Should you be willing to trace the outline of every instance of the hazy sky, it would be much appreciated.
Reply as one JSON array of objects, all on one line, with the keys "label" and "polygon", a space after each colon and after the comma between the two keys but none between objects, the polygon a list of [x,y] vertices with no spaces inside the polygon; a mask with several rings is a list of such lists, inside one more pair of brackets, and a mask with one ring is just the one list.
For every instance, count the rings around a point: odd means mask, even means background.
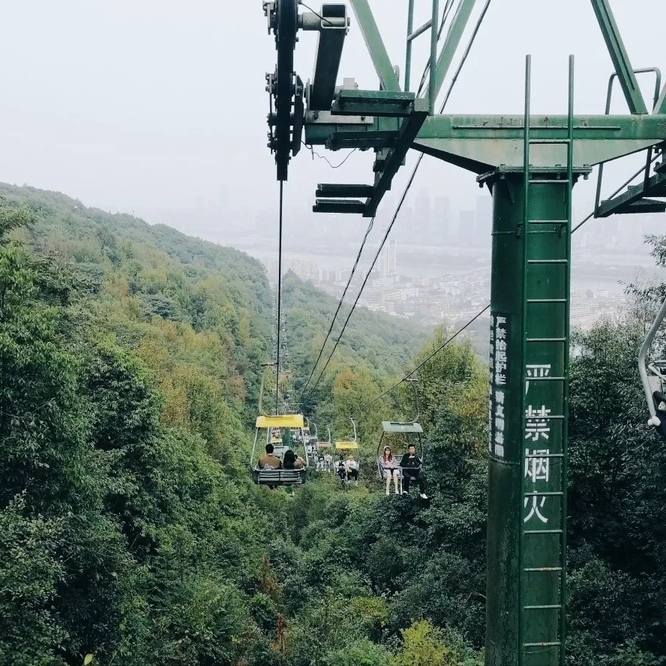
[{"label": "hazy sky", "polygon": [[[266,146],[268,100],[264,88],[264,74],[275,67],[274,39],[268,36],[260,0],[6,0],[0,0],[0,181],[62,191],[95,207],[149,214],[155,209],[192,208],[197,200],[221,202],[237,216],[257,208],[276,209],[277,193],[273,161]],[[576,54],[576,111],[602,113],[611,64],[588,0],[494,0],[447,109],[452,112],[520,113],[522,108],[524,55],[533,54],[533,112],[558,113],[566,112],[567,54]],[[612,4],[634,67],[659,66],[666,72],[666,0],[615,0]],[[303,151],[293,163],[286,189],[288,209],[306,215],[313,201],[316,182],[370,181],[371,154],[354,155],[338,172]],[[426,186],[432,196],[451,196],[463,207],[465,198],[478,195],[473,175],[426,158],[413,191]],[[402,65],[407,0],[372,0],[393,61]],[[376,87],[376,78],[353,18],[340,75],[356,77],[361,87]],[[296,54],[296,69],[305,80],[312,75],[315,33],[302,33]],[[589,202],[590,184],[577,188],[579,198]],[[403,169],[393,187],[399,193],[409,169]],[[425,54],[416,52],[414,70],[420,72]],[[334,164],[344,158],[344,153],[327,153]],[[425,15],[429,2],[417,0]],[[616,110],[626,108],[618,94]]]}]

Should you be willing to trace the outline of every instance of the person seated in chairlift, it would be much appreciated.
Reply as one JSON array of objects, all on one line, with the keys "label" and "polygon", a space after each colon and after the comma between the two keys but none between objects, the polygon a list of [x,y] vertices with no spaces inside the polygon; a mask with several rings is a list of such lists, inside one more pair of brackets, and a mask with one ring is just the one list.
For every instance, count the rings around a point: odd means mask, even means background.
[{"label": "person seated in chairlift", "polygon": [[304,469],[305,467],[305,460],[302,458],[297,454],[295,454],[295,458],[294,465],[295,469]]},{"label": "person seated in chairlift", "polygon": [[422,463],[416,454],[416,448],[414,444],[409,444],[407,453],[404,454],[400,463],[403,475],[403,494],[409,494],[410,481],[416,481],[419,486],[419,496],[423,499],[428,499],[425,490],[425,483],[421,471],[421,467]]},{"label": "person seated in chairlift", "polygon": [[358,484],[359,466],[357,461],[353,457],[350,452],[345,462],[346,478],[347,481],[355,480],[354,481],[357,486]]},{"label": "person seated in chairlift", "polygon": [[342,481],[347,481],[347,472],[346,468],[345,463],[341,456],[337,464],[336,470],[337,474]]},{"label": "person seated in chairlift", "polygon": [[297,469],[296,462],[297,464],[297,457],[294,451],[289,449],[284,453],[283,462],[283,468],[291,470]]},{"label": "person seated in chairlift", "polygon": [[279,458],[274,455],[274,445],[268,443],[265,448],[266,454],[259,459],[259,464],[260,468],[265,469],[279,469],[281,466],[281,462]]},{"label": "person seated in chairlift", "polygon": [[386,495],[390,495],[390,483],[392,478],[394,480],[395,494],[399,494],[399,478],[400,472],[398,468],[398,461],[392,454],[391,448],[389,446],[385,446],[380,463],[386,483]]}]

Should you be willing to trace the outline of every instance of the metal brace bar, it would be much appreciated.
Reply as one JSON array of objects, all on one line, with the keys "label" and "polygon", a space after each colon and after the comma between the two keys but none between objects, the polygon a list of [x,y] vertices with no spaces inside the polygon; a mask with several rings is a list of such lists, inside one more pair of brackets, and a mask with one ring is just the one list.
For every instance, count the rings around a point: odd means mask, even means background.
[{"label": "metal brace bar", "polygon": [[665,84],[658,99],[653,112],[655,114],[666,114],[666,84]]},{"label": "metal brace bar", "polygon": [[[437,58],[438,37],[439,9],[439,0],[432,0],[431,38],[430,49],[429,70],[431,74],[435,71],[435,66]],[[432,116],[435,112],[435,104],[438,90],[433,85],[429,85],[428,89],[429,109]]]},{"label": "metal brace bar", "polygon": [[592,5],[623,91],[631,114],[647,114],[648,111],[615,20],[608,0],[591,0]]},{"label": "metal brace bar", "polygon": [[434,74],[431,72],[430,82],[428,88],[428,96],[430,96],[430,88],[434,85],[434,93],[433,97],[436,98],[440,91],[464,32],[471,14],[475,6],[476,0],[462,0],[453,18],[438,59]]},{"label": "metal brace bar", "polygon": [[600,203],[595,212],[595,217],[607,217],[615,213],[620,209],[651,196],[664,196],[661,192],[666,185],[666,174],[655,174],[646,181],[638,185],[629,187],[623,194],[607,200]]},{"label": "metal brace bar", "polygon": [[[406,42],[405,61],[404,84],[404,90],[408,92],[410,88],[411,74],[412,43],[408,38]],[[412,33],[414,16],[414,0],[408,0],[407,35],[409,36]]]},{"label": "metal brace bar", "polygon": [[371,9],[368,0],[350,0],[352,7],[378,76],[382,90],[399,91],[400,87],[398,77],[392,65]]},{"label": "metal brace bar", "polygon": [[403,121],[398,138],[394,147],[387,158],[382,171],[377,174],[374,194],[368,201],[364,217],[370,217],[374,215],[383,196],[390,187],[393,178],[400,166],[414,139],[422,125],[427,115],[426,111],[420,110],[415,112]]},{"label": "metal brace bar", "polygon": [[432,26],[432,19],[428,19],[425,23],[407,36],[407,40],[409,43],[425,32]]}]

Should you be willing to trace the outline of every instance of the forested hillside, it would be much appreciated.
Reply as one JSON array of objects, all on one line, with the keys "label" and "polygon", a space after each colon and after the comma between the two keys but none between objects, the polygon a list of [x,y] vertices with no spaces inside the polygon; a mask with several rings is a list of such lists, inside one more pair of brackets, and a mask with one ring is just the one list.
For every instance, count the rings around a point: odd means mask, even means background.
[{"label": "forested hillside", "polygon": [[[343,435],[352,414],[358,417],[363,462],[360,486],[346,491],[328,474],[315,474],[292,494],[253,485],[247,469],[247,452],[257,404],[261,365],[269,355],[273,300],[262,266],[245,255],[122,215],[108,215],[59,194],[2,185],[0,189],[0,555],[0,666],[359,666],[480,666],[484,638],[487,372],[467,342],[449,344],[419,371],[420,416],[427,436],[425,472],[431,504],[384,493],[372,467],[379,419],[412,415],[412,398],[405,384],[370,406],[365,405],[406,370],[423,361],[444,342],[445,329],[427,338],[407,324],[359,311],[327,373],[314,391],[301,393],[298,381],[288,386],[307,413]],[[666,662],[666,447],[645,426],[646,415],[635,368],[635,352],[643,323],[633,312],[626,322],[608,322],[577,338],[571,380],[570,666],[663,666]],[[336,303],[290,275],[285,281],[286,331],[292,376],[301,378],[315,360]],[[657,260],[662,261],[663,241],[655,239]]]}]

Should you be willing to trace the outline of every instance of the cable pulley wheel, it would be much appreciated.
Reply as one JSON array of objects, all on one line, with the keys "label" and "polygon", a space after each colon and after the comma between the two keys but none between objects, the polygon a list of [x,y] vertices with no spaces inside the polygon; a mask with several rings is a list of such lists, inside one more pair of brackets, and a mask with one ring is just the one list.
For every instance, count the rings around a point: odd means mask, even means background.
[{"label": "cable pulley wheel", "polygon": [[[268,118],[271,129],[271,148],[274,150],[277,168],[277,180],[282,181],[287,179],[289,161],[292,152],[296,144],[297,136],[292,140],[292,125],[302,128],[302,121],[298,118],[292,118],[292,110],[302,109],[302,104],[297,104],[297,95],[302,95],[302,86],[297,86],[297,79],[294,69],[294,54],[298,24],[298,0],[276,0],[275,5],[273,27],[275,34],[277,54],[277,63],[275,75],[269,85],[269,93],[274,97],[274,118]],[[298,143],[300,148],[300,130],[299,132]]]}]

